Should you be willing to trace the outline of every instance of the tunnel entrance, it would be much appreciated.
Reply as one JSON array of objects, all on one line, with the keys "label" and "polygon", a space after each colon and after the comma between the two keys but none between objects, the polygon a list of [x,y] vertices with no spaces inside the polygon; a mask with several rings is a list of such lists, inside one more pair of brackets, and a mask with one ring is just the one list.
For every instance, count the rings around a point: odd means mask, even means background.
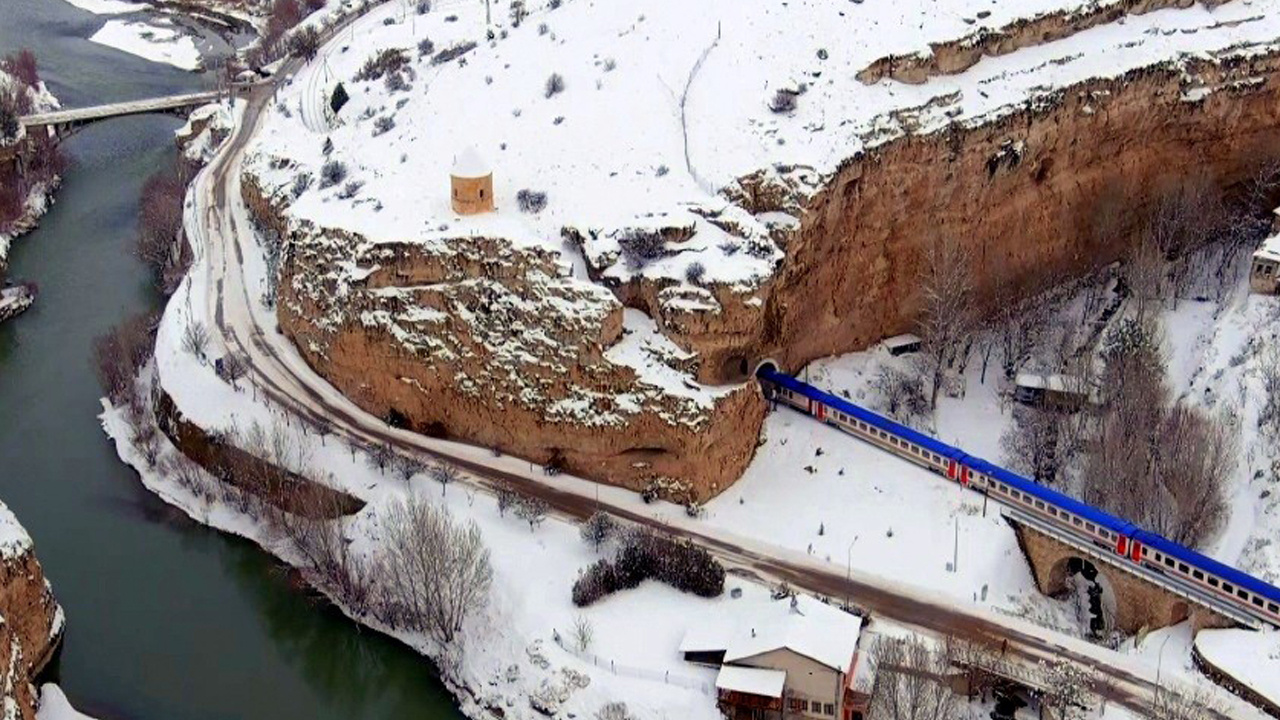
[{"label": "tunnel entrance", "polygon": [[1054,597],[1068,602],[1078,621],[1091,639],[1098,640],[1103,638],[1116,627],[1117,599],[1109,578],[1089,559],[1077,556],[1068,556],[1055,563],[1050,576],[1050,593]]},{"label": "tunnel entrance", "polygon": [[752,374],[753,377],[759,377],[762,373],[769,372],[776,372],[780,370],[777,362],[771,358],[766,358],[757,362]]}]

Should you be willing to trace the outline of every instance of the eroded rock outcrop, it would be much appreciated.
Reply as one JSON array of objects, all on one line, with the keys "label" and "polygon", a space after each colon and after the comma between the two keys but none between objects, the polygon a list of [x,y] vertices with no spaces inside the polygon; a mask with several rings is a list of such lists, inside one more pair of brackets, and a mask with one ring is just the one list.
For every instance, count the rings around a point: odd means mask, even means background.
[{"label": "eroded rock outcrop", "polygon": [[7,507],[0,503],[0,691],[3,697],[4,717],[34,720],[38,697],[31,682],[52,658],[62,637],[64,622],[63,611],[56,601],[35,555],[32,540]]},{"label": "eroded rock outcrop", "polygon": [[[444,238],[439,242],[370,243],[347,232],[305,226],[288,229],[280,267],[277,313],[281,326],[316,370],[367,411],[429,435],[461,439],[639,490],[653,483],[675,500],[705,499],[728,486],[744,468],[755,448],[755,432],[766,408],[757,390],[748,383],[711,391],[688,382],[691,355],[662,334],[647,317],[626,308],[607,288],[573,279],[557,253],[496,238],[465,236]],[[246,201],[269,226],[286,227],[281,213],[251,181],[243,184]]]}]

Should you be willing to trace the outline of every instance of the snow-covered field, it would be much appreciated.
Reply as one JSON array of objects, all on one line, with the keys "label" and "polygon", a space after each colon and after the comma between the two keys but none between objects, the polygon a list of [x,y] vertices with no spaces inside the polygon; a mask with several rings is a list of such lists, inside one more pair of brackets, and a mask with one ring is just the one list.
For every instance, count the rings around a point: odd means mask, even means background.
[{"label": "snow-covered field", "polygon": [[185,33],[181,27],[164,18],[152,18],[144,21],[110,20],[89,39],[94,42],[158,63],[168,64],[183,70],[195,71],[201,68],[201,54],[193,37]]},{"label": "snow-covered field", "polygon": [[128,2],[124,0],[66,0],[69,4],[86,11],[98,15],[105,15],[124,14],[146,10],[152,6],[141,3]]},{"label": "snow-covered field", "polygon": [[[356,198],[338,199],[339,188],[305,191],[290,210],[296,218],[360,233],[373,241],[430,241],[459,234],[488,235],[560,249],[563,226],[597,232],[586,239],[586,255],[608,277],[625,279],[634,273],[680,281],[692,259],[706,266],[706,281],[751,285],[772,274],[776,250],[766,236],[771,228],[796,221],[775,212],[754,217],[726,199],[725,191],[746,173],[776,167],[798,168],[801,194],[815,191],[841,161],[907,131],[899,113],[911,111],[914,133],[952,122],[985,122],[1059,86],[1093,77],[1112,77],[1144,64],[1254,43],[1269,43],[1280,35],[1280,13],[1268,12],[1269,0],[1153,12],[1079,33],[1071,38],[984,60],[968,72],[915,86],[888,81],[866,86],[852,76],[882,55],[913,50],[924,40],[950,39],[1047,11],[1099,4],[1066,0],[994,4],[976,18],[966,2],[851,3],[809,0],[786,3],[715,0],[701,3],[575,0],[551,11],[530,2],[531,14],[517,28],[510,22],[508,2],[494,2],[495,39],[487,41],[483,4],[443,2],[421,17],[395,2],[375,13],[380,23],[362,23],[342,52],[326,59],[320,78],[287,87],[259,137],[253,171],[285,188],[301,170],[316,176],[325,160],[343,160],[363,187]],[[498,211],[488,216],[459,219],[449,207],[447,170],[456,156],[474,144],[493,166]],[[620,228],[688,225],[695,231],[675,253],[638,269],[617,260]],[[381,81],[354,81],[363,63],[380,50],[399,48],[409,59],[407,90],[390,89]],[[537,215],[517,211],[516,193],[523,188],[548,192],[548,208]],[[345,84],[352,102],[332,118],[323,107],[339,81]],[[775,114],[768,105],[778,89],[798,91],[796,109]],[[467,41],[479,45],[457,60],[436,64],[432,56]],[[733,234],[706,219],[709,213],[735,225]],[[395,127],[374,133],[374,121],[390,118]],[[547,92],[553,73],[562,79],[563,91]],[[326,138],[334,142],[332,154],[320,153]],[[434,44],[430,53],[417,49],[425,39]],[[272,170],[276,157],[292,161]]]},{"label": "snow-covered field", "polygon": [[1261,633],[1238,630],[1212,630],[1200,633],[1195,640],[1195,646],[1209,663],[1236,678],[1274,703],[1280,704],[1280,633],[1273,631]]},{"label": "snow-covered field", "polygon": [[40,686],[39,705],[37,716],[37,720],[95,720],[89,716],[79,712],[74,709],[65,694],[57,684],[47,683]]}]

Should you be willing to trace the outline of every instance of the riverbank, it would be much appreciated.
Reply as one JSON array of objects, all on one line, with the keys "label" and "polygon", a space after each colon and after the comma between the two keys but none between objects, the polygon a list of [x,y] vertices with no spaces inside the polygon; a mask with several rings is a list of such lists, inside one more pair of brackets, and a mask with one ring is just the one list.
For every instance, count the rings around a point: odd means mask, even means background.
[{"label": "riverbank", "polygon": [[[0,281],[4,280],[7,271],[10,248],[15,239],[33,230],[52,204],[54,192],[60,183],[64,164],[54,138],[45,130],[42,135],[29,135],[18,122],[17,115],[57,110],[61,105],[39,76],[36,56],[28,49],[10,53],[0,63]],[[5,318],[0,311],[0,322]]]}]

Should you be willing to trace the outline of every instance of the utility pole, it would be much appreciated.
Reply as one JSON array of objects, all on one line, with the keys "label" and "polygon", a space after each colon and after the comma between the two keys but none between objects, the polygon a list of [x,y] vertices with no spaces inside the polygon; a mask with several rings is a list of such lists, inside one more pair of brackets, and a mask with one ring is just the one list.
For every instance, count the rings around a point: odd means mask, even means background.
[{"label": "utility pole", "polygon": [[492,23],[491,18],[491,0],[485,0],[486,14],[486,25],[490,27]]},{"label": "utility pole", "polygon": [[955,531],[954,535],[953,554],[952,573],[958,573],[958,516],[957,516],[954,523]]},{"label": "utility pole", "polygon": [[858,538],[856,534],[848,547],[847,554],[846,582],[845,589],[845,597],[844,610],[848,611],[850,607],[851,565],[851,558],[852,550]]}]

